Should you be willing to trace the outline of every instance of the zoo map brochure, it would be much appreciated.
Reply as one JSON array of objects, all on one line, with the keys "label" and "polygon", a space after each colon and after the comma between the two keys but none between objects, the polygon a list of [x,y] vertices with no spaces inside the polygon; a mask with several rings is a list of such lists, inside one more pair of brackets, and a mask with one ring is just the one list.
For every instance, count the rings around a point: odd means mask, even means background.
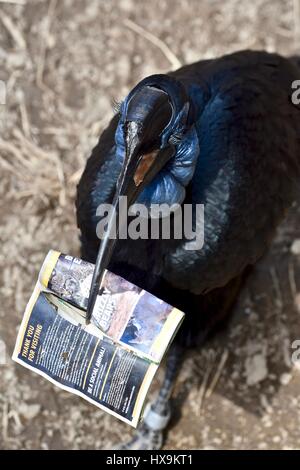
[{"label": "zoo map brochure", "polygon": [[59,387],[82,397],[95,405],[134,427],[139,423],[147,392],[163,356],[173,339],[184,317],[184,313],[121,277],[106,270],[104,274],[90,322],[86,323],[86,312],[94,265],[78,258],[50,250],[42,266],[36,285],[26,308],[18,335],[13,355],[14,360],[31,370],[39,374]]}]

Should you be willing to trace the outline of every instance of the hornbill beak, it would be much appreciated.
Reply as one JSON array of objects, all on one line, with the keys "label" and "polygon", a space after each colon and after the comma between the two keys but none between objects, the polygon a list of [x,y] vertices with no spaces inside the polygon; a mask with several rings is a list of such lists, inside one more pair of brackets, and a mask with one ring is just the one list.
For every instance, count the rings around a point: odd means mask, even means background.
[{"label": "hornbill beak", "polygon": [[145,138],[148,142],[149,135],[145,137],[146,132],[144,126],[138,121],[126,121],[126,152],[123,167],[118,179],[115,193],[105,235],[100,244],[92,280],[87,310],[87,321],[91,319],[92,314],[104,271],[108,267],[118,236],[120,228],[118,225],[119,219],[119,201],[121,196],[127,196],[127,207],[133,204],[146,185],[150,183],[153,179],[174,154],[174,149],[171,145],[163,149],[156,149],[149,151],[145,151]]}]

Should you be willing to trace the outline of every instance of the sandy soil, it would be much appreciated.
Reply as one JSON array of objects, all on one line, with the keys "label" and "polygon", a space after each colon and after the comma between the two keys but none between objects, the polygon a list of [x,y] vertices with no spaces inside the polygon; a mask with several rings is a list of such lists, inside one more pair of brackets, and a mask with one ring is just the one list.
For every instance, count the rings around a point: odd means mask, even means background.
[{"label": "sandy soil", "polygon": [[[15,449],[105,448],[130,436],[131,429],[80,399],[62,391],[14,363],[10,359],[21,317],[45,253],[52,247],[77,256],[79,247],[74,208],[75,187],[90,150],[112,114],[112,101],[121,99],[136,81],[149,74],[168,70],[173,65],[211,57],[244,48],[261,48],[289,55],[300,50],[300,17],[298,0],[229,0],[223,1],[199,0],[156,0],[150,1],[118,0],[24,0],[9,4],[0,0],[0,80],[6,81],[7,104],[1,107],[0,165],[1,169],[0,286],[0,336],[7,349],[6,364],[0,366],[0,448]],[[300,448],[300,370],[291,363],[292,341],[300,337],[300,253],[299,244],[300,204],[292,208],[287,220],[281,227],[269,253],[254,270],[236,308],[235,317],[227,331],[219,335],[202,350],[191,352],[184,365],[175,390],[176,416],[166,442],[166,448],[184,449]],[[154,389],[162,378],[160,370]],[[155,37],[148,36],[144,31],[150,31]],[[155,38],[161,39],[166,49]]]}]

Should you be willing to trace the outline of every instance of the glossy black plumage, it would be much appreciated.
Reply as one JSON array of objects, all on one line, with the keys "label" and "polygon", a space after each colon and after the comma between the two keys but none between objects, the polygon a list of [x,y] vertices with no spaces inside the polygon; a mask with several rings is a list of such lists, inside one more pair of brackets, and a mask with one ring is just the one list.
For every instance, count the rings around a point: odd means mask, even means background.
[{"label": "glossy black plumage", "polygon": [[[285,212],[298,193],[300,173],[300,109],[291,102],[291,83],[300,77],[300,71],[294,63],[277,55],[260,52],[244,51],[213,60],[203,61],[184,67],[170,74],[182,83],[193,104],[200,150],[194,175],[186,190],[185,202],[205,204],[205,246],[199,251],[187,251],[181,241],[151,240],[119,241],[111,263],[110,269],[184,310],[188,314],[178,339],[187,345],[198,344],[228,310],[238,290],[245,269],[256,262],[264,252]],[[77,204],[78,225],[81,231],[82,256],[94,262],[99,244],[96,235],[96,209],[100,203],[111,202],[120,168],[116,165],[114,136],[118,120],[116,115],[102,135],[89,160],[78,187]]]}]

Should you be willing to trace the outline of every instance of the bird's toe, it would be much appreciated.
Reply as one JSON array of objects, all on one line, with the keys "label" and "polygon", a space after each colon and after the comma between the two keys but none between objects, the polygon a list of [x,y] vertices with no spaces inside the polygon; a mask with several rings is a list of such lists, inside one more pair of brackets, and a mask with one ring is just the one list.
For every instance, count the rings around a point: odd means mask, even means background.
[{"label": "bird's toe", "polygon": [[155,431],[148,427],[146,423],[142,423],[137,430],[135,435],[129,442],[125,443],[121,443],[113,448],[113,450],[158,450],[162,448],[163,442],[163,433],[161,430]]}]

